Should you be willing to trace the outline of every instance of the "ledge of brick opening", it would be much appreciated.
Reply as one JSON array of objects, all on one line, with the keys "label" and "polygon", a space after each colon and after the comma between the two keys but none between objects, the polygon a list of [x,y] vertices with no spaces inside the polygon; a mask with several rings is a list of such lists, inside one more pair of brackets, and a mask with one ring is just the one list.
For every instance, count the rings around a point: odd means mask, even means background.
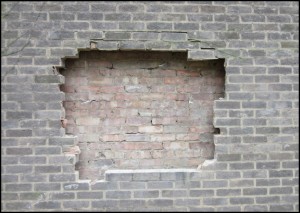
[{"label": "ledge of brick opening", "polygon": [[126,40],[122,41],[91,41],[90,44],[90,48],[92,49],[96,49],[104,51],[113,51],[117,50],[138,51],[142,50],[145,51],[186,51],[189,49],[198,49],[199,45],[197,44],[185,41],[164,41],[160,40],[150,41],[141,41]]},{"label": "ledge of brick opening", "polygon": [[107,170],[105,173],[105,180],[103,181],[167,181],[171,181],[188,180],[200,178],[201,179],[214,179],[214,172],[202,170],[200,169],[187,169],[183,168],[181,169],[148,169],[126,170]]},{"label": "ledge of brick opening", "polygon": [[211,60],[218,59],[215,54],[215,50],[213,49],[203,49],[199,50],[189,50],[188,53],[188,60],[195,60],[199,61],[204,60]]}]

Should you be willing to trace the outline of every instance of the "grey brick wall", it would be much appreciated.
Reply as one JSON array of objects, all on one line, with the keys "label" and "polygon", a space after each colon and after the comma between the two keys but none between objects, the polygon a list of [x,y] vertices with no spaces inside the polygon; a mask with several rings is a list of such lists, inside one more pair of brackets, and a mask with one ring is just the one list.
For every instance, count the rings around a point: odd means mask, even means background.
[{"label": "grey brick wall", "polygon": [[[91,210],[102,211],[123,210],[196,211],[299,211],[298,147],[299,131],[299,48],[299,5],[297,1],[235,2],[227,1],[143,2],[12,2],[1,2],[2,11],[1,38],[1,140],[1,211],[87,211]],[[182,170],[128,171],[125,174],[119,171],[108,171],[105,180],[96,182],[79,180],[75,165],[77,154],[75,137],[65,135],[65,131],[60,124],[65,115],[61,103],[64,98],[58,86],[64,83],[64,78],[56,72],[55,67],[64,67],[64,57],[76,57],[79,51],[88,49],[111,50],[133,50],[188,51],[188,60],[203,60],[215,58],[225,58],[226,81],[225,99],[214,101],[214,126],[220,129],[220,134],[215,136],[215,160],[198,170]]]}]

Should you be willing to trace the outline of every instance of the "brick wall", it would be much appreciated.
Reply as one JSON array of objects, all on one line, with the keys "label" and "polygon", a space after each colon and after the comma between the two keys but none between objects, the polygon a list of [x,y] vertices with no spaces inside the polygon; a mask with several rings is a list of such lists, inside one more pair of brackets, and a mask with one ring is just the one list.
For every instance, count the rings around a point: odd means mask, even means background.
[{"label": "brick wall", "polygon": [[64,104],[67,122],[65,133],[78,136],[78,144],[81,151],[76,168],[79,172],[80,179],[101,179],[105,171],[109,169],[191,168],[196,168],[207,159],[214,159],[214,151],[213,134],[215,130],[213,126],[213,101],[224,96],[224,60],[210,60],[203,62],[187,62],[187,53],[133,52],[104,52],[92,51],[80,53],[79,59],[67,59],[66,68],[60,72],[65,76],[65,83],[62,88],[66,95]]},{"label": "brick wall", "polygon": [[[299,186],[298,177],[299,101],[299,64],[298,57],[299,29],[298,2],[294,1],[239,2],[207,1],[191,2],[184,2],[2,2],[1,62],[1,135],[1,207],[3,211],[43,211],[64,210],[75,211],[102,210],[219,211],[299,211]],[[62,104],[67,95],[59,89],[68,80],[58,73],[56,68],[65,67],[65,58],[77,58],[80,50],[114,51],[119,50],[152,51],[187,51],[187,60],[192,61],[225,58],[225,99],[213,101],[213,126],[220,129],[220,135],[214,135],[215,151],[213,160],[205,161],[200,170],[193,169],[108,170],[103,181],[80,180],[74,164],[79,160],[78,137],[67,134],[62,124],[66,115]]]}]

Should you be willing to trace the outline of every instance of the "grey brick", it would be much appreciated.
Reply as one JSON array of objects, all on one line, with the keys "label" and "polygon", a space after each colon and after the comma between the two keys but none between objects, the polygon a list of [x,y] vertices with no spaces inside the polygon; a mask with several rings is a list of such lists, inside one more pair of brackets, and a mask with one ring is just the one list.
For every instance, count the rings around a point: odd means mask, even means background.
[{"label": "grey brick", "polygon": [[63,192],[59,193],[61,192],[55,193],[57,192],[51,194],[53,200],[73,200],[75,197],[75,193],[71,192]]},{"label": "grey brick", "polygon": [[6,150],[6,154],[11,155],[31,155],[32,153],[32,148],[23,148],[19,147],[21,148],[7,148]]},{"label": "grey brick", "polygon": [[272,187],[274,188],[270,188],[270,194],[292,194],[293,192],[293,188],[291,187]]},{"label": "grey brick", "polygon": [[287,179],[282,179],[282,184],[283,186],[292,185],[290,186],[294,185],[299,182],[299,179],[297,178],[291,178]]},{"label": "grey brick", "polygon": [[267,180],[261,179],[257,179],[256,182],[256,186],[276,186],[278,185],[279,187],[280,183],[280,180],[278,179],[265,179]]},{"label": "grey brick", "polygon": [[228,181],[224,180],[217,180],[213,181],[203,181],[203,188],[218,188],[227,187],[228,185]]},{"label": "grey brick", "polygon": [[64,29],[69,30],[88,30],[89,28],[89,23],[87,22],[65,22],[64,25]]},{"label": "grey brick", "polygon": [[185,190],[162,190],[162,197],[186,197],[187,195],[187,191]]},{"label": "grey brick", "polygon": [[49,181],[52,182],[66,182],[75,181],[75,177],[76,178],[74,174],[52,174],[54,175],[49,175]]},{"label": "grey brick", "polygon": [[137,210],[145,207],[146,205],[146,201],[144,200],[120,200],[120,207],[123,208],[123,207],[126,208],[130,209],[131,211],[133,210]]},{"label": "grey brick", "polygon": [[174,205],[177,206],[199,206],[200,204],[200,200],[198,199],[190,199],[185,198],[181,199],[175,199],[174,201]]},{"label": "grey brick", "polygon": [[106,173],[105,178],[108,181],[131,181],[132,179],[133,174],[131,173]]},{"label": "grey brick", "polygon": [[97,201],[93,201],[91,202],[92,208],[97,208],[95,209],[103,208],[114,207],[118,206],[119,201],[117,200],[99,200]]},{"label": "grey brick", "polygon": [[40,173],[52,173],[61,172],[61,166],[48,165],[46,166],[35,166],[35,172]]},{"label": "grey brick", "polygon": [[243,172],[243,177],[246,178],[267,178],[268,174],[267,176],[267,171],[261,170],[259,171],[247,171]]},{"label": "grey brick", "polygon": [[269,176],[270,178],[275,177],[292,177],[293,175],[293,174],[292,170],[269,170]]},{"label": "grey brick", "polygon": [[9,203],[6,203],[6,208],[9,210],[28,210],[32,208],[32,204],[29,202],[13,202]]},{"label": "grey brick", "polygon": [[172,29],[172,25],[171,23],[157,22],[151,22],[147,23],[147,29],[150,30],[165,30],[163,31],[167,30],[171,30]]},{"label": "grey brick", "polygon": [[89,190],[89,183],[82,183],[70,182],[68,183],[64,183],[63,186],[64,190]]},{"label": "grey brick", "polygon": [[75,14],[67,13],[60,13],[56,12],[53,12],[49,13],[49,18],[51,21],[54,20],[52,21],[57,20],[64,20],[68,21],[75,20]]},{"label": "grey brick", "polygon": [[48,146],[50,147],[36,147],[35,150],[35,154],[38,155],[43,155],[45,154],[50,155],[61,154],[62,150],[61,151],[61,147],[52,147]]},{"label": "grey brick", "polygon": [[91,25],[92,29],[99,30],[112,30],[117,29],[117,23],[115,22],[91,22]]},{"label": "grey brick", "polygon": [[14,182],[18,182],[18,175],[4,175],[4,173],[1,177],[1,182],[4,183]]},{"label": "grey brick", "polygon": [[52,145],[58,145],[63,146],[61,145],[71,146],[75,144],[76,140],[76,138],[74,137],[52,137],[50,138],[49,139],[49,143],[50,147]]},{"label": "grey brick", "polygon": [[82,20],[93,20],[98,21],[103,20],[103,16],[104,18],[103,14],[99,13],[78,13],[77,15],[77,19],[81,21]]},{"label": "grey brick", "polygon": [[133,173],[133,181],[147,181],[160,180],[160,173],[156,172],[149,172],[147,173]]},{"label": "grey brick", "polygon": [[[266,123],[266,119],[244,119],[243,121],[243,125],[246,126],[259,126],[266,125],[267,121]],[[259,136],[256,138],[258,139],[257,141],[254,136],[253,138],[252,136],[252,142],[255,141],[255,142],[259,142]],[[266,139],[261,139],[263,140],[260,140],[262,142],[266,142]],[[247,141],[250,141],[251,139],[249,140]]]},{"label": "grey brick", "polygon": [[48,201],[41,201],[37,203],[33,206],[37,209],[60,209],[61,207],[61,206],[60,202]]},{"label": "grey brick", "polygon": [[130,14],[116,13],[112,13],[110,14],[105,14],[104,19],[108,21],[130,21],[131,17],[131,15]]},{"label": "grey brick", "polygon": [[169,181],[148,181],[147,184],[147,188],[150,189],[162,189],[173,188],[173,182]]},{"label": "grey brick", "polygon": [[218,197],[219,196],[240,196],[241,194],[241,189],[217,189],[216,193]]},{"label": "grey brick", "polygon": [[199,24],[197,23],[175,23],[174,26],[174,30],[185,31],[198,31],[199,29]]},{"label": "grey brick", "polygon": [[217,6],[205,5],[201,5],[200,8],[201,8],[201,12],[204,13],[224,13],[225,11],[225,7],[223,6]]},{"label": "grey brick", "polygon": [[77,198],[80,199],[102,199],[103,197],[103,192],[77,192]]},{"label": "grey brick", "polygon": [[144,23],[140,23],[124,22],[119,22],[119,29],[124,30],[136,31],[141,30],[141,31],[145,29],[145,25]]},{"label": "grey brick", "polygon": [[146,189],[146,183],[144,182],[120,182],[120,189]]},{"label": "grey brick", "polygon": [[210,197],[214,195],[214,190],[190,190],[190,196],[193,197]]},{"label": "grey brick", "polygon": [[[46,182],[47,180],[47,176],[45,175],[37,174],[31,175],[33,174],[23,174],[20,179],[23,182]],[[32,169],[31,171],[30,169],[28,173],[31,173]]]},{"label": "grey brick", "polygon": [[280,199],[280,197],[278,196],[269,196],[267,197],[256,197],[255,200],[257,204],[273,203],[278,203]]},{"label": "grey brick", "polygon": [[99,2],[95,4],[91,4],[91,11],[94,12],[99,12],[97,13],[106,12],[116,12],[117,7],[116,6],[115,4],[99,3]]},{"label": "grey brick", "polygon": [[45,158],[47,157],[33,156],[27,156],[25,157],[20,157],[20,163],[23,164],[46,164],[47,159]]},{"label": "grey brick", "polygon": [[299,196],[298,195],[294,196],[296,195],[286,195],[282,197],[282,199],[284,202],[291,203],[297,203],[299,199]]},{"label": "grey brick", "polygon": [[229,168],[232,170],[241,170],[254,169],[254,163],[247,162],[245,163],[231,163],[229,164]]},{"label": "grey brick", "polygon": [[32,189],[32,185],[30,184],[18,184],[15,183],[11,184],[6,184],[5,191],[9,192],[10,191],[31,191]]},{"label": "grey brick", "polygon": [[188,58],[192,60],[200,60],[215,59],[216,57],[214,51],[210,50],[192,50],[188,52]]},{"label": "grey brick", "polygon": [[125,40],[130,39],[131,35],[130,33],[124,32],[107,32],[106,31],[104,40]]},{"label": "grey brick", "polygon": [[274,134],[279,133],[279,127],[256,127],[256,133],[259,134]]},{"label": "grey brick", "polygon": [[18,111],[20,112],[16,111],[16,112],[11,111],[7,111],[6,114],[6,118],[9,119],[15,119],[19,120],[24,119],[31,119],[32,117],[32,112],[28,111]]},{"label": "grey brick", "polygon": [[242,22],[265,22],[265,16],[263,15],[241,15],[241,18]]},{"label": "grey brick", "polygon": [[[158,21],[158,17],[160,17],[156,15],[158,14],[150,13],[133,13],[132,16],[133,21]],[[160,14],[163,15],[162,20],[163,18],[163,17],[167,14]],[[162,21],[164,21],[163,19]]]},{"label": "grey brick", "polygon": [[213,16],[212,15],[196,14],[187,14],[187,17],[188,21],[193,22],[212,22],[213,18]]},{"label": "grey brick", "polygon": [[246,195],[266,195],[267,193],[267,189],[265,188],[244,188],[243,190],[243,194]]},{"label": "grey brick", "polygon": [[11,173],[31,173],[32,171],[32,166],[25,166],[15,165],[13,166],[6,166],[6,173],[10,174]]},{"label": "grey brick", "polygon": [[242,102],[242,108],[266,108],[266,103],[262,101],[249,101],[245,102]]},{"label": "grey brick", "polygon": [[151,191],[134,191],[134,198],[158,198],[159,194],[159,191],[157,190],[153,190]]},{"label": "grey brick", "polygon": [[230,187],[249,187],[254,186],[254,181],[252,180],[230,180]]},{"label": "grey brick", "polygon": [[28,129],[20,129],[12,130],[14,129],[10,129],[6,131],[6,136],[9,137],[27,137],[32,136],[32,130]]},{"label": "grey brick", "polygon": [[230,128],[229,129],[229,133],[232,135],[240,135],[249,134],[253,134],[253,128],[251,127],[232,127]]},{"label": "grey brick", "polygon": [[267,16],[267,20],[268,22],[283,23],[290,23],[291,21],[291,17],[287,15],[267,15],[266,18]]},{"label": "grey brick", "polygon": [[165,41],[186,41],[187,39],[187,34],[185,33],[161,33],[161,39]]},{"label": "grey brick", "polygon": [[215,103],[217,105],[215,105],[217,109],[239,109],[240,107],[240,102],[234,101],[219,101]]},{"label": "grey brick", "polygon": [[239,37],[239,33],[235,32],[219,32],[217,33],[216,34],[216,38],[222,40],[237,39],[241,38]]},{"label": "grey brick", "polygon": [[76,209],[88,208],[89,206],[89,201],[64,201],[63,203],[63,207],[69,209],[67,208]]},{"label": "grey brick", "polygon": [[206,205],[212,206],[221,205],[228,205],[228,203],[229,199],[227,198],[203,198],[203,203]]},{"label": "grey brick", "polygon": [[180,180],[184,180],[188,177],[186,177],[186,173],[180,172],[163,172],[161,173],[160,174],[160,180],[172,180],[176,181]]},{"label": "grey brick", "polygon": [[244,204],[253,204],[254,202],[254,198],[241,197],[239,198],[230,198],[230,204],[236,205],[239,204],[239,205]]},{"label": "grey brick", "polygon": [[127,198],[131,196],[131,192],[129,191],[107,191],[106,194],[106,198],[111,199],[123,199]]},{"label": "grey brick", "polygon": [[160,12],[158,13],[163,12],[170,12],[172,11],[172,7],[168,5],[156,5],[152,4],[154,5],[147,5],[146,12]]},{"label": "grey brick", "polygon": [[268,211],[268,206],[260,205],[247,205],[244,207],[244,211],[255,212],[264,212]]},{"label": "grey brick", "polygon": [[226,24],[222,23],[208,23],[204,24],[201,24],[201,29],[205,31],[221,31],[226,29]]},{"label": "grey brick", "polygon": [[282,164],[282,168],[298,168],[299,166],[299,162],[297,161],[293,161],[289,162],[283,162]]},{"label": "grey brick", "polygon": [[280,205],[276,204],[274,205],[270,205],[270,211],[279,212],[285,212],[294,211],[294,209],[293,205],[289,204],[282,204]]},{"label": "grey brick", "polygon": [[162,207],[174,206],[173,205],[173,203],[174,201],[170,199],[150,199],[147,201],[147,205],[149,206]]},{"label": "grey brick", "polygon": [[135,32],[133,33],[132,34],[132,39],[137,40],[158,40],[159,33],[155,32]]},{"label": "grey brick", "polygon": [[240,172],[236,172],[232,171],[229,172],[225,171],[219,171],[221,172],[216,172],[216,179],[228,179],[241,178]]},{"label": "grey brick", "polygon": [[241,155],[239,154],[219,154],[217,157],[218,160],[221,161],[237,161],[241,160]]},{"label": "grey brick", "polygon": [[1,196],[1,200],[5,201],[6,200],[18,200],[19,198],[18,194],[16,193],[3,193],[2,191]]},{"label": "grey brick", "polygon": [[136,5],[132,4],[122,4],[124,5],[119,5],[119,11],[122,12],[144,12],[144,5],[140,4]]},{"label": "grey brick", "polygon": [[[95,184],[91,185],[91,189],[94,190],[114,190],[118,189],[118,184],[115,182],[96,182]],[[112,179],[111,181],[113,181]]]},{"label": "grey brick", "polygon": [[60,183],[36,183],[34,186],[34,190],[37,191],[47,191],[60,190],[61,188]]},{"label": "grey brick", "polygon": [[63,81],[64,78],[62,76],[54,75],[38,75],[40,76],[35,76],[35,83],[58,83],[56,84],[64,83],[64,79]]}]

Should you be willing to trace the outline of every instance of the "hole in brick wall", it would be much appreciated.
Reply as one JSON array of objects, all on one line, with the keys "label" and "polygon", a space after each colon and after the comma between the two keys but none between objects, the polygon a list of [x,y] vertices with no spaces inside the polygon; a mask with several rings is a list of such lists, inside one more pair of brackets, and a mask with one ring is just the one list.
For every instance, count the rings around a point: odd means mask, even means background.
[{"label": "hole in brick wall", "polygon": [[179,52],[144,52],[132,51],[128,52],[116,51],[109,52],[93,51],[81,51],[78,59],[65,59],[66,69],[60,69],[60,73],[65,76],[65,84],[61,86],[66,98],[63,104],[65,108],[67,121],[66,130],[67,134],[77,135],[81,152],[76,168],[79,172],[80,179],[102,179],[105,171],[109,169],[150,169],[183,168],[196,168],[207,159],[213,159],[214,151],[213,134],[219,134],[220,131],[213,126],[213,101],[224,96],[224,83],[225,79],[224,60],[187,61],[187,53]]}]

